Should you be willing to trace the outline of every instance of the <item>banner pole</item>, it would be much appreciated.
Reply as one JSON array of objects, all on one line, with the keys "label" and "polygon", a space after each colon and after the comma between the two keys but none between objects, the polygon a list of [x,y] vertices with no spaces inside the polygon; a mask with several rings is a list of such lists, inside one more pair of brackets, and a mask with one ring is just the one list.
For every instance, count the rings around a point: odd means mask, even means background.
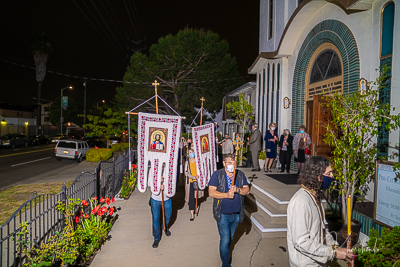
[{"label": "banner pole", "polygon": [[[163,227],[164,231],[166,229],[165,220],[165,214],[164,201],[164,197],[163,190],[161,190],[162,204],[162,213],[163,223]],[[155,96],[156,110],[156,114],[158,114],[158,100],[157,85],[159,85],[159,84],[156,79],[154,82],[154,83],[151,84],[155,86]],[[163,184],[163,181],[162,182]]]}]

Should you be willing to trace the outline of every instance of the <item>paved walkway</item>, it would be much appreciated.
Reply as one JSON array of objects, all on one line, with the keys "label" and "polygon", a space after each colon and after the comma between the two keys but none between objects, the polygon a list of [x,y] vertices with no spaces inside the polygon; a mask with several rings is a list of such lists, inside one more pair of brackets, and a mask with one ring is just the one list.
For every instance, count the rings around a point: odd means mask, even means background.
[{"label": "paved walkway", "polygon": [[[199,215],[193,222],[189,221],[190,215],[187,204],[184,200],[184,186],[180,185],[176,194],[172,199],[173,212],[170,227],[172,235],[168,237],[163,234],[158,248],[152,248],[153,240],[151,222],[151,213],[149,204],[150,194],[149,190],[143,194],[136,189],[129,200],[116,202],[122,209],[119,213],[119,217],[110,233],[112,238],[104,244],[92,263],[90,267],[117,266],[161,266],[165,267],[174,266],[221,266],[219,255],[219,237],[217,225],[212,215],[212,198],[208,197],[201,205]],[[232,266],[288,266],[288,257],[285,238],[261,239],[246,220],[238,228],[235,233],[232,260]]]}]

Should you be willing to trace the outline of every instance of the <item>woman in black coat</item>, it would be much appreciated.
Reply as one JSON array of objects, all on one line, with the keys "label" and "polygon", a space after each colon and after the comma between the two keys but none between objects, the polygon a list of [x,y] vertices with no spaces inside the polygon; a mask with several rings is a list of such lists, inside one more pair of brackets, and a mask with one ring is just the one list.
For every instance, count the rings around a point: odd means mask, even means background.
[{"label": "woman in black coat", "polygon": [[280,138],[278,149],[280,150],[280,155],[279,157],[281,165],[281,172],[284,172],[286,165],[286,169],[287,173],[290,173],[290,165],[291,159],[293,152],[293,137],[294,136],[290,135],[290,130],[286,128]]}]

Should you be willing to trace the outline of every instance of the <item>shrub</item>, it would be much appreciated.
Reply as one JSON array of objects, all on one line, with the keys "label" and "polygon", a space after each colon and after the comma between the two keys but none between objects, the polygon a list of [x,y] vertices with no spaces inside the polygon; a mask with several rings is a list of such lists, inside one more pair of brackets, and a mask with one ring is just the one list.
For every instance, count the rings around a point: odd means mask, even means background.
[{"label": "shrub", "polygon": [[375,229],[371,229],[371,233],[370,238],[367,244],[369,246],[358,249],[354,249],[355,254],[357,255],[356,266],[372,266],[376,267],[380,266],[385,267],[400,266],[400,226],[396,226],[391,230],[385,227],[382,232],[382,236],[380,238],[378,233]]},{"label": "shrub", "polygon": [[127,148],[129,147],[129,143],[118,143],[120,144],[115,144],[111,146],[111,148],[112,152],[123,151]]},{"label": "shrub", "polygon": [[112,153],[113,153],[111,149],[104,148],[100,148],[98,149],[91,149],[87,151],[86,157],[86,161],[92,162],[96,162],[96,163],[102,160],[107,160],[112,157]]},{"label": "shrub", "polygon": [[266,152],[267,151],[263,150],[259,153],[258,159],[265,160],[266,160]]},{"label": "shrub", "polygon": [[135,186],[136,179],[137,173],[136,169],[136,165],[132,165],[133,169],[129,172],[125,172],[123,181],[122,182],[121,194],[119,195],[123,198],[127,198],[133,190]]}]

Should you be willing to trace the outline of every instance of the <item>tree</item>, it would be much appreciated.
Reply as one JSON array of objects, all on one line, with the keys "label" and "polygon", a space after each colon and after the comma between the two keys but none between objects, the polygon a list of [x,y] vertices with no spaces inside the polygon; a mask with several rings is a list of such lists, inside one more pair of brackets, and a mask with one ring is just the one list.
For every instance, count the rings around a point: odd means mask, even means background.
[{"label": "tree", "polygon": [[[148,56],[139,52],[134,54],[131,58],[130,64],[124,77],[124,86],[117,89],[117,94],[116,98],[119,103],[121,109],[129,110],[154,95],[154,87],[152,83],[156,80],[160,83],[158,94],[174,109],[182,116],[186,116],[188,120],[192,119],[196,113],[194,106],[200,107],[200,98],[205,97],[210,100],[204,103],[204,108],[210,111],[216,111],[220,109],[223,96],[228,92],[245,83],[239,76],[236,60],[228,52],[228,43],[220,39],[218,35],[209,31],[185,29],[178,32],[176,36],[168,35],[159,39],[158,43],[151,46]],[[159,112],[163,114],[174,114],[172,110],[159,100]],[[155,112],[155,106],[154,101],[148,101],[141,110],[148,112]]]},{"label": "tree", "polygon": [[[251,122],[254,120],[253,109],[252,105],[247,101],[242,93],[240,93],[239,96],[239,101],[234,101],[234,100],[230,102],[226,105],[228,110],[232,112],[232,114],[235,119],[236,123],[238,123],[240,126],[243,132],[240,133],[241,138],[244,142],[244,135],[248,130]],[[240,160],[242,157],[242,155],[240,155]],[[241,164],[241,159],[239,164],[240,166]],[[241,149],[241,153],[243,152]]]},{"label": "tree", "polygon": [[[77,104],[76,100],[72,97],[68,95],[68,110],[64,111],[63,110],[64,123],[67,122],[72,122],[78,125],[82,125],[83,123],[83,116],[80,116],[81,114],[80,110],[82,110]],[[54,125],[60,126],[61,106],[60,107],[61,100],[61,96],[54,100],[50,106],[49,111],[49,119],[51,124]]]},{"label": "tree", "polygon": [[[98,116],[88,115],[87,117],[89,122],[82,127],[87,127],[91,130],[86,136],[96,136],[108,138],[110,136],[116,136],[121,137],[124,131],[128,137],[128,126],[127,128],[128,122],[126,116],[121,114],[120,112],[114,111],[109,107],[103,114],[102,116]],[[131,137],[133,134],[132,130],[135,125],[131,121]]]},{"label": "tree", "polygon": [[[41,107],[40,103],[41,97],[41,85],[45,77],[46,73],[46,66],[47,60],[49,56],[53,49],[53,41],[44,32],[34,33],[30,46],[30,49],[34,56],[35,65],[36,73],[36,79],[38,83],[38,101],[37,110],[38,108],[37,115],[37,126],[41,126]],[[37,129],[37,133],[39,133],[38,128]]]},{"label": "tree", "polygon": [[378,128],[385,124],[388,131],[396,129],[400,126],[400,114],[395,115],[391,114],[392,107],[388,104],[383,104],[379,102],[379,92],[387,76],[388,67],[383,66],[379,77],[373,84],[378,86],[377,90],[370,89],[364,94],[357,92],[353,94],[345,95],[341,95],[335,94],[333,98],[326,97],[328,107],[332,108],[331,114],[333,119],[329,124],[320,126],[325,127],[327,131],[324,141],[333,148],[331,160],[333,170],[335,174],[335,178],[338,182],[338,189],[341,196],[342,208],[342,217],[347,223],[347,196],[351,195],[351,204],[352,206],[355,193],[365,193],[369,189],[367,184],[375,179],[375,161],[379,159],[376,138],[378,135]]}]

